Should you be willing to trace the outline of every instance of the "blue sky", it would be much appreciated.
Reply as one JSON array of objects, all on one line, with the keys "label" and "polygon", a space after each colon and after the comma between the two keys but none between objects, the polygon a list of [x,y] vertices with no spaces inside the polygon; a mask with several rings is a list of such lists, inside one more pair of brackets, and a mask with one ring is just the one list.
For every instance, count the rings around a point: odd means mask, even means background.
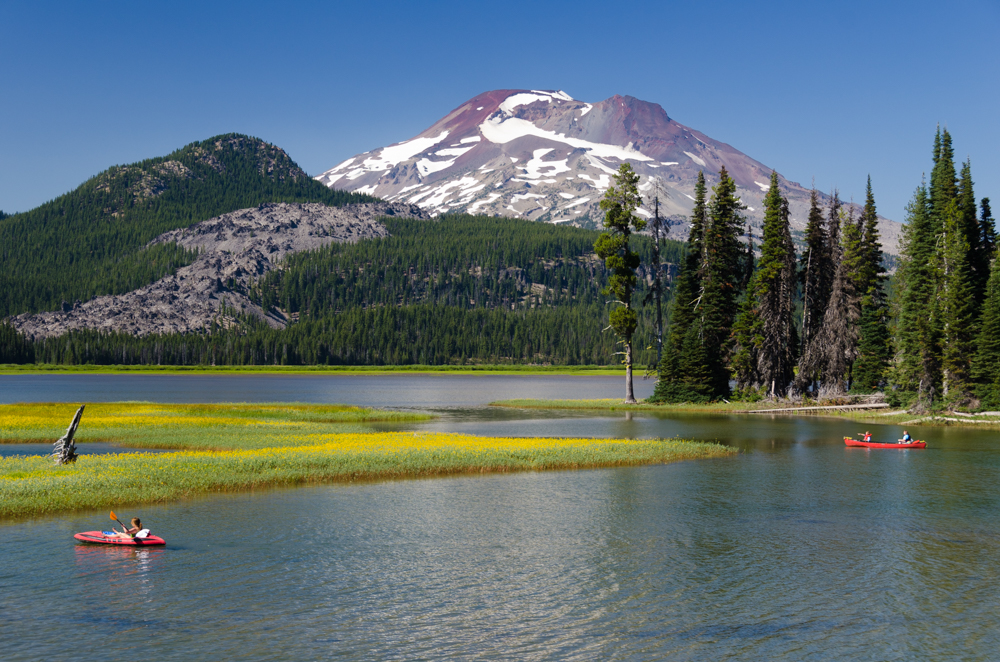
[{"label": "blue sky", "polygon": [[190,142],[231,131],[255,135],[282,147],[312,176],[357,153],[410,138],[473,95],[497,88],[562,89],[578,100],[600,101],[618,92],[661,104],[672,118],[731,145],[798,182],[862,200],[866,175],[871,174],[880,212],[898,221],[929,163],[933,134],[939,122],[953,133],[957,159],[971,158],[977,197],[992,196],[1000,208],[1000,54],[1000,4],[993,0],[807,3],[777,2],[475,2],[85,3],[9,1],[0,5],[0,92],[0,210],[24,211],[70,190],[108,166],[163,155]]}]

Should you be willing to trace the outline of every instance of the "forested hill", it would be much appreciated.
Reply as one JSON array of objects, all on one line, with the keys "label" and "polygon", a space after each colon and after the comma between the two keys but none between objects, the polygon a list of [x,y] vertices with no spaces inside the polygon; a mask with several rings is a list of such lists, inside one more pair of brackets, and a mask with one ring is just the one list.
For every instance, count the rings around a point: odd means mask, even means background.
[{"label": "forested hill", "polygon": [[[332,244],[317,250],[289,255],[282,269],[270,272],[251,293],[265,309],[276,306],[296,316],[315,318],[353,308],[428,304],[468,309],[525,309],[555,307],[605,306],[607,297],[599,292],[606,283],[604,263],[592,253],[597,232],[577,228],[498,217],[459,215],[443,215],[435,223],[405,218],[382,218],[390,237],[353,244]],[[685,247],[682,243],[666,239],[661,248],[662,260],[672,266],[679,263]],[[651,263],[651,240],[646,236],[633,240],[646,265]],[[640,277],[647,276],[646,270],[640,267]]]},{"label": "forested hill", "polygon": [[237,134],[227,134],[190,144],[168,155],[108,169],[89,180],[75,190],[27,212],[0,217],[0,318],[20,313],[57,309],[62,302],[84,301],[101,294],[120,294],[147,285],[193,260],[196,255],[171,243],[144,248],[147,243],[162,233],[227,213],[269,202],[318,202],[333,206],[375,200],[369,196],[332,190],[312,179],[281,149],[259,139]]},{"label": "forested hill", "polygon": [[[53,363],[216,365],[333,364],[375,365],[497,363],[615,364],[616,336],[605,331],[611,306],[601,290],[607,283],[606,265],[592,253],[597,231],[498,217],[446,215],[434,221],[393,218],[381,219],[391,236],[330,245],[288,256],[280,268],[248,286],[247,296],[267,309],[276,308],[293,321],[286,329],[276,329],[236,312],[200,333],[137,336],[86,330],[26,343],[14,332],[0,338],[0,360]],[[641,306],[636,341],[641,365],[655,360],[654,339],[654,305]],[[674,274],[685,253],[685,244],[664,240],[660,250],[666,273]],[[648,236],[632,238],[645,266],[651,263],[652,242]],[[641,267],[638,298],[645,296],[650,273]]]}]

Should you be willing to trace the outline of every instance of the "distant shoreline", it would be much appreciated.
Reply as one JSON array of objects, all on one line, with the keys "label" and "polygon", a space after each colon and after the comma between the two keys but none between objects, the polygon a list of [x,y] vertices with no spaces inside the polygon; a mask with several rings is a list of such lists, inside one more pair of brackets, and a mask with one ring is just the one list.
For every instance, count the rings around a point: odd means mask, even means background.
[{"label": "distant shoreline", "polygon": [[614,376],[624,378],[624,368],[601,366],[554,366],[484,365],[480,366],[424,365],[378,366],[200,366],[92,365],[18,364],[0,364],[0,375],[33,374],[200,374],[208,375],[229,374],[284,374],[332,375],[345,374],[355,375],[414,374],[522,375],[588,376]]},{"label": "distant shoreline", "polygon": [[515,399],[490,402],[487,406],[528,409],[616,411],[695,415],[751,415],[756,417],[765,416],[830,417],[848,420],[859,423],[906,426],[952,426],[982,429],[1000,428],[1000,412],[988,412],[972,413],[945,411],[926,413],[913,413],[899,409],[884,411],[889,407],[874,405],[869,409],[860,409],[851,404],[829,405],[818,407],[810,404],[775,408],[774,403],[763,401],[753,403],[747,402],[719,402],[704,404],[685,403],[679,404],[653,404],[642,402],[635,404],[626,404],[618,399],[572,400]]}]

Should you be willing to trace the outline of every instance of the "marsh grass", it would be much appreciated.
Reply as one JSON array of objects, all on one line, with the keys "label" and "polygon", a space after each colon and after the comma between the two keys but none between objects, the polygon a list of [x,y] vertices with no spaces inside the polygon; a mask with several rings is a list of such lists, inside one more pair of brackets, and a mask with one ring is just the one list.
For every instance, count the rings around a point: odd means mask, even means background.
[{"label": "marsh grass", "polygon": [[41,456],[0,458],[0,519],[16,519],[73,510],[116,507],[174,500],[198,494],[245,490],[319,482],[373,480],[460,474],[623,466],[731,456],[738,451],[721,445],[675,440],[617,440],[477,437],[456,434],[395,432],[353,434],[307,433],[298,445],[222,452],[187,451],[175,453],[143,454],[84,455],[73,465],[56,466]]},{"label": "marsh grass", "polygon": [[[300,445],[308,442],[310,435],[333,432],[358,432],[371,428],[364,424],[429,420],[432,416],[411,412],[389,411],[342,405],[280,404],[161,404],[141,402],[87,404],[76,439],[84,452],[86,442],[101,441],[128,447],[168,449],[228,450]],[[0,405],[0,443],[21,443],[54,441],[64,433],[78,405],[57,403]]]}]

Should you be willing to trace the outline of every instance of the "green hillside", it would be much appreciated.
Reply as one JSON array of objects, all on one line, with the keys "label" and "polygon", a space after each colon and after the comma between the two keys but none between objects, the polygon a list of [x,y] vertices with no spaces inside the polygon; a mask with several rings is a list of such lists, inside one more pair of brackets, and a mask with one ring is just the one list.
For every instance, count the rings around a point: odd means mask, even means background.
[{"label": "green hillside", "polygon": [[28,212],[0,217],[0,316],[57,309],[63,301],[87,300],[97,295],[122,293],[144,286],[192,261],[195,255],[172,244],[143,249],[152,238],[166,231],[187,226],[221,214],[270,202],[317,202],[333,205],[374,200],[368,196],[335,191],[313,180],[279,148],[252,137],[228,134],[191,144],[168,155],[125,166],[115,166],[89,180],[75,190]]}]

